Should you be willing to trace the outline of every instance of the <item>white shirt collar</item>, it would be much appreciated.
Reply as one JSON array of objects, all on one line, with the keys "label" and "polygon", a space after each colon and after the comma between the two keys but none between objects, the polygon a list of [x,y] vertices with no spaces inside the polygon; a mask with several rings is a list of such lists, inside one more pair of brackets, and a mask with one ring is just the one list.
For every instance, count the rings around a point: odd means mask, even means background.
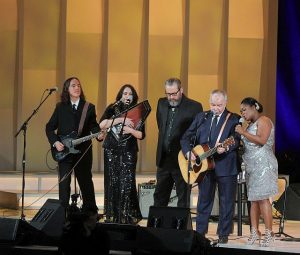
[{"label": "white shirt collar", "polygon": [[79,99],[74,102],[72,100],[71,102],[72,107],[75,103],[76,109],[77,109],[79,104],[80,98]]},{"label": "white shirt collar", "polygon": [[[218,115],[217,120],[217,124],[219,122],[220,118],[224,112],[225,110],[220,114]],[[213,118],[217,115],[213,115],[212,122],[213,120]]]}]

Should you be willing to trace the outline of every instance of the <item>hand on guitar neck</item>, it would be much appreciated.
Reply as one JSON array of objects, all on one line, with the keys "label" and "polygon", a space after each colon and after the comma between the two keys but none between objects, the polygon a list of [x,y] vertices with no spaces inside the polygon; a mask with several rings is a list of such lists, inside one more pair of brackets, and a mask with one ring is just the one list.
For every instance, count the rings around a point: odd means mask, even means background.
[{"label": "hand on guitar neck", "polygon": [[[64,144],[62,142],[58,141],[57,140],[54,144],[54,146],[58,152],[63,151],[65,148]],[[98,136],[96,137],[98,141],[103,141],[105,137],[107,131],[106,130],[102,130],[96,134],[98,134]]]},{"label": "hand on guitar neck", "polygon": [[227,145],[222,144],[224,143],[218,143],[216,147],[217,147],[217,151],[215,151],[219,154],[221,154],[229,150],[229,146]]}]

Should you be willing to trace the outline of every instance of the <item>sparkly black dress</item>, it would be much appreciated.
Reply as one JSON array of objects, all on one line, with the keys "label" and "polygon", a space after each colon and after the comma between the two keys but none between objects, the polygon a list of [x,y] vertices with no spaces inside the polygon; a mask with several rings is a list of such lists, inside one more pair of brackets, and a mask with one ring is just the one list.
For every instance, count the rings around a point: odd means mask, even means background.
[{"label": "sparkly black dress", "polygon": [[[136,168],[138,147],[137,140],[134,136],[127,136],[119,139],[116,139],[112,132],[108,132],[103,144],[104,152],[104,187],[105,191],[104,198],[104,213],[106,217],[106,221],[109,222],[125,224],[135,224],[140,221],[142,217],[139,206],[136,185]],[[105,119],[110,119],[112,118],[125,109],[123,104],[113,105],[108,106],[100,120],[100,122]],[[142,139],[145,135],[144,125],[140,129],[143,134]]]}]

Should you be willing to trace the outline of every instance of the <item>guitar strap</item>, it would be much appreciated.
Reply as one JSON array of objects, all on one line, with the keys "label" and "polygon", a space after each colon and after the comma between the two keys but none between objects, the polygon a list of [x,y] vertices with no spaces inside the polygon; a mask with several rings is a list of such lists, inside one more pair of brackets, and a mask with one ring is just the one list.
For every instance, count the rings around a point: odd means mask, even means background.
[{"label": "guitar strap", "polygon": [[231,114],[232,113],[228,113],[226,117],[225,121],[222,126],[217,139],[215,144],[215,148],[216,147],[224,130],[226,124],[228,119],[229,119],[229,118]]},{"label": "guitar strap", "polygon": [[90,103],[86,101],[82,112],[80,121],[78,131],[78,138],[81,135],[83,127],[87,112],[89,104]]}]

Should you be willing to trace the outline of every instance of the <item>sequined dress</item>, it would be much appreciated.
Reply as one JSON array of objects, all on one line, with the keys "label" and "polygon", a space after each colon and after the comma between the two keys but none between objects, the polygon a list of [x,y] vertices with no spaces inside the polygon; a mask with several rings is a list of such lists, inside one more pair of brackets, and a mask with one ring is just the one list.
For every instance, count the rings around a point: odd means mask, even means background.
[{"label": "sequined dress", "polygon": [[[135,224],[141,220],[142,218],[141,212],[139,207],[138,198],[136,187],[136,168],[138,148],[137,140],[134,136],[122,141],[118,141],[110,131],[107,135],[103,144],[104,152],[104,187],[105,191],[104,198],[104,212],[107,222],[126,224]],[[120,109],[116,109],[112,106],[108,106],[100,121],[104,119],[109,119],[117,112],[123,111]],[[144,126],[141,129],[144,135]]]},{"label": "sequined dress", "polygon": [[[277,182],[278,178],[278,165],[277,160],[273,152],[272,147],[274,143],[274,127],[272,122],[272,127],[270,135],[265,145],[261,146],[251,142],[245,137],[241,136],[245,146],[245,151],[243,155],[243,160],[245,164],[246,168],[246,181],[248,193],[248,201],[256,201],[266,199],[275,195],[278,193],[278,186]],[[255,123],[250,124],[247,130],[249,133],[255,135],[257,132],[257,122],[253,122]]]}]

